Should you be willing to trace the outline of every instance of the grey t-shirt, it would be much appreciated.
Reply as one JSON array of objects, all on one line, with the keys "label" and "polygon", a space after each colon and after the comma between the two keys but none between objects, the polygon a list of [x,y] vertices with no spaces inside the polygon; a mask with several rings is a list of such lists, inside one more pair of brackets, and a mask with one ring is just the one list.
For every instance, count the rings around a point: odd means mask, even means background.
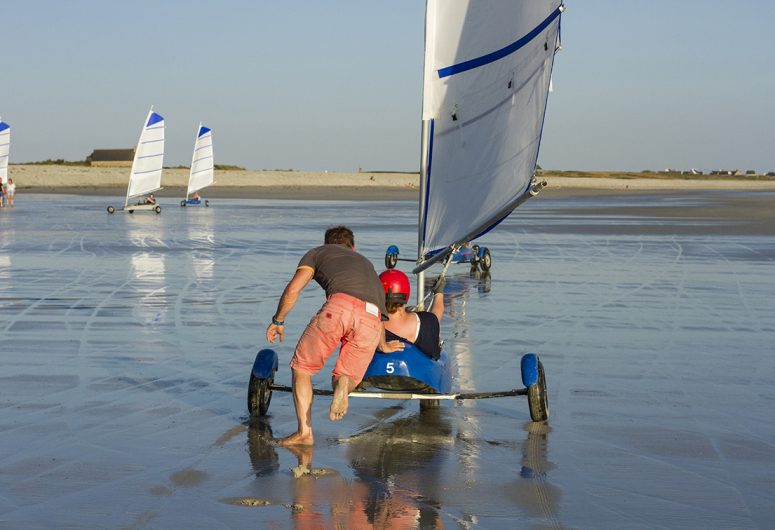
[{"label": "grey t-shirt", "polygon": [[309,250],[301,259],[297,268],[308,267],[314,270],[314,279],[325,291],[327,297],[337,293],[343,293],[376,305],[384,318],[386,318],[385,295],[381,282],[372,264],[366,257],[343,245],[335,244],[326,244]]}]

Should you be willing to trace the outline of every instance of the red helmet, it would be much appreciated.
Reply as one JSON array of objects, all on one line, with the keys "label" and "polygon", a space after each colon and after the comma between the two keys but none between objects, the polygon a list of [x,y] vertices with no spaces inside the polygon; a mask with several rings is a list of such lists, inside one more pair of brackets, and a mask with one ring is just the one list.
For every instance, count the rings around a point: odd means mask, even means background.
[{"label": "red helmet", "polygon": [[386,302],[408,303],[410,292],[410,283],[408,277],[402,272],[392,268],[381,273],[379,277],[386,295]]}]

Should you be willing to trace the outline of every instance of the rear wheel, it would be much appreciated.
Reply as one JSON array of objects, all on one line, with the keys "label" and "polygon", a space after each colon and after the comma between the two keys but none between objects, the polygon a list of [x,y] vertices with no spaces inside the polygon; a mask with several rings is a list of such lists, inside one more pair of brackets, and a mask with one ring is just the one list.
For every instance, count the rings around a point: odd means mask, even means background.
[{"label": "rear wheel", "polygon": [[266,416],[271,399],[272,393],[270,386],[273,382],[273,377],[262,379],[257,377],[251,372],[247,400],[248,409],[251,416]]},{"label": "rear wheel", "polygon": [[160,214],[161,210],[161,207],[158,205],[156,205],[154,209],[155,213]]},{"label": "rear wheel", "polygon": [[209,207],[209,200],[205,200],[205,207]]},{"label": "rear wheel", "polygon": [[107,211],[109,214],[113,214],[115,212],[115,208],[111,206],[109,206],[107,207]]},{"label": "rear wheel", "polygon": [[537,366],[538,372],[538,381],[534,384],[528,387],[528,399],[531,418],[534,421],[546,421],[549,415],[549,411],[547,389],[545,376],[543,366],[539,359]]},{"label": "rear wheel", "polygon": [[181,200],[180,205],[181,207],[185,207],[186,205],[186,200]]}]

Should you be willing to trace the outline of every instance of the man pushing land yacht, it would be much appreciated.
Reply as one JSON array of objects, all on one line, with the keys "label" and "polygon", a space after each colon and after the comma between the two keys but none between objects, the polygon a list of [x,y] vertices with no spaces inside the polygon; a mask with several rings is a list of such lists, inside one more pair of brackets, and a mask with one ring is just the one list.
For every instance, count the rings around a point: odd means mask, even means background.
[{"label": "man pushing land yacht", "polygon": [[377,347],[385,353],[404,349],[400,341],[386,341],[383,320],[387,319],[383,286],[371,262],[356,251],[353,232],[347,226],[336,226],[325,231],[324,244],[308,251],[300,260],[294,275],[285,288],[271,322],[266,329],[266,339],[273,344],[278,337],[283,341],[285,330],[284,322],[297,300],[300,293],[313,278],[326,292],[326,302],[312,318],[299,339],[291,361],[293,395],[298,424],[297,432],[281,440],[280,445],[314,445],[311,414],[313,397],[312,376],[319,372],[336,348],[341,347],[332,375],[333,396],[328,417],[333,421],[341,420],[347,412],[349,395],[361,381]]}]

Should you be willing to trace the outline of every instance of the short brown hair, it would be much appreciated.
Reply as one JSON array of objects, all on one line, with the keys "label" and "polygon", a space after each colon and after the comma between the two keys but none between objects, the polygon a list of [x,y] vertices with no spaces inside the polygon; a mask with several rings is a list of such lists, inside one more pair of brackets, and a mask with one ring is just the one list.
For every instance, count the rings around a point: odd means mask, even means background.
[{"label": "short brown hair", "polygon": [[325,233],[324,244],[339,244],[354,247],[354,235],[351,229],[345,226],[342,225],[329,228]]},{"label": "short brown hair", "polygon": [[388,301],[390,302],[386,302],[386,307],[388,314],[393,314],[397,312],[400,308],[406,305],[404,302],[400,302]]}]

